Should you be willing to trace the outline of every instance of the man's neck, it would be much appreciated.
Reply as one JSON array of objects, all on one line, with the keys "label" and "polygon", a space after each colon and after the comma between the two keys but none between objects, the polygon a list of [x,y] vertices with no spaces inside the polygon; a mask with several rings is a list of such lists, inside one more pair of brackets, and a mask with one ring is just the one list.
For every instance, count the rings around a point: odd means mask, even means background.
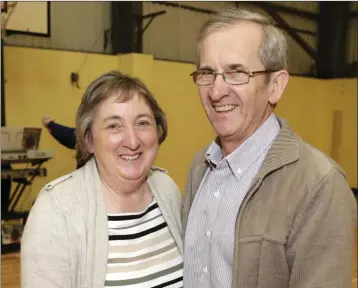
[{"label": "man's neck", "polygon": [[263,118],[259,121],[260,122],[255,124],[255,123],[246,129],[241,135],[234,137],[226,139],[224,138],[220,138],[221,147],[223,152],[222,158],[225,158],[239,147],[257,131],[267,120],[272,114],[272,112],[269,113],[265,114]]}]

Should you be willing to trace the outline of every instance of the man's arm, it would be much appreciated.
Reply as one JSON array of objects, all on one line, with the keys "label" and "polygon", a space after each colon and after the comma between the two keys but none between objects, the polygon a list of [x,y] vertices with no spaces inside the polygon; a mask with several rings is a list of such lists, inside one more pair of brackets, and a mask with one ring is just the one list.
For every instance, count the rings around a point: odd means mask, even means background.
[{"label": "man's arm", "polygon": [[47,124],[47,128],[49,129],[52,136],[61,144],[65,146],[70,149],[74,149],[76,144],[75,128],[71,128],[66,126],[61,125],[53,121],[52,121]]},{"label": "man's arm", "polygon": [[50,193],[46,192],[42,192],[37,199],[28,217],[21,242],[21,287],[26,288],[66,288],[71,287],[70,254],[68,237],[65,220],[58,206],[51,197]]},{"label": "man's arm", "polygon": [[318,184],[313,193],[309,196],[296,216],[288,239],[287,252],[288,260],[291,271],[290,288],[302,288],[351,287],[354,246],[354,231],[357,227],[357,204],[352,192],[345,179],[341,173],[336,170],[331,170]]}]

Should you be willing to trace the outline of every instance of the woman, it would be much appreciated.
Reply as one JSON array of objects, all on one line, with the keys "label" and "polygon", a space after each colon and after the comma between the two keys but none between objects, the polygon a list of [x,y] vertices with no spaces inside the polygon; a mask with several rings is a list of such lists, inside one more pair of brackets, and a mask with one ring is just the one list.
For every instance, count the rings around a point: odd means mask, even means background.
[{"label": "woman", "polygon": [[167,124],[164,114],[151,93],[141,81],[114,71],[102,75],[87,88],[77,113],[76,124],[77,150],[76,155],[78,163],[83,167],[46,185],[39,195],[29,215],[22,240],[21,255],[21,273],[22,287],[77,287],[182,287],[182,252],[180,212],[181,197],[177,186],[164,170],[152,166],[160,145],[165,140],[167,133]]}]

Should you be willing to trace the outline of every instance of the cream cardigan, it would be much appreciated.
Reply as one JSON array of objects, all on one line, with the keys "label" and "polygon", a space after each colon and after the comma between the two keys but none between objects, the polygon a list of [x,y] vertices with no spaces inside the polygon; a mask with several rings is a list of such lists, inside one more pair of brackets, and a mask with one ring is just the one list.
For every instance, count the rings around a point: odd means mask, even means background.
[{"label": "cream cardigan", "polygon": [[[108,252],[108,230],[107,217],[96,163],[93,158],[82,168],[72,173],[55,180],[43,188],[30,212],[23,235],[21,247],[21,287],[46,288],[58,287],[69,288],[82,288],[103,287],[105,281]],[[155,198],[166,221],[181,254],[183,253],[180,216],[181,196],[178,187],[163,169],[153,167],[149,173],[147,182]]]}]

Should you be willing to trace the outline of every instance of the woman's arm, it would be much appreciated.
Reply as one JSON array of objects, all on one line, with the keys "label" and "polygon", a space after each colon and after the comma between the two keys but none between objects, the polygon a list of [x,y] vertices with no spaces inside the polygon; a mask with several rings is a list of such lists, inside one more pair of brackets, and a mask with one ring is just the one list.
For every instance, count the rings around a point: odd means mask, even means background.
[{"label": "woman's arm", "polygon": [[32,208],[26,223],[21,243],[21,287],[25,288],[71,288],[70,259],[69,242],[68,237],[66,223],[58,204],[53,200],[49,191],[42,191],[36,201]]}]

